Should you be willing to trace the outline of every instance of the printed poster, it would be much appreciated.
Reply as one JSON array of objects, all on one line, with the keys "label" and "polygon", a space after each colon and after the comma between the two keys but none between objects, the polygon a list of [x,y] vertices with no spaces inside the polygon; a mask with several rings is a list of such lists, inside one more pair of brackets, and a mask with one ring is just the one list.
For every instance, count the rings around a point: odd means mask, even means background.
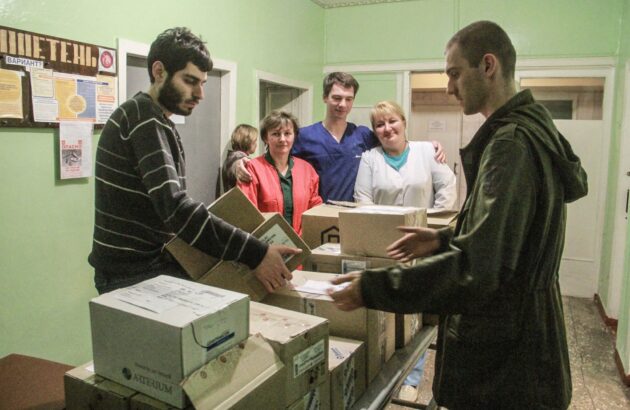
[{"label": "printed poster", "polygon": [[23,72],[10,70],[0,69],[0,118],[15,118],[22,119],[23,117],[22,80]]},{"label": "printed poster", "polygon": [[59,145],[60,153],[60,179],[67,179],[88,177],[92,175],[91,146],[93,127],[93,122],[86,122],[60,121],[60,141]]}]

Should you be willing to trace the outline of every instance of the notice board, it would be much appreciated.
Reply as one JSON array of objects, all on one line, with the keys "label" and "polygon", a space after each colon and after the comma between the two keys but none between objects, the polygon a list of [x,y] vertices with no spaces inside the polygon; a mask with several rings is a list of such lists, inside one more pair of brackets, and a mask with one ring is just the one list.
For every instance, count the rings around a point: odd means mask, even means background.
[{"label": "notice board", "polygon": [[58,127],[59,121],[77,121],[92,122],[95,127],[103,126],[117,105],[117,68],[116,53],[114,49],[53,36],[0,26],[0,127]]}]

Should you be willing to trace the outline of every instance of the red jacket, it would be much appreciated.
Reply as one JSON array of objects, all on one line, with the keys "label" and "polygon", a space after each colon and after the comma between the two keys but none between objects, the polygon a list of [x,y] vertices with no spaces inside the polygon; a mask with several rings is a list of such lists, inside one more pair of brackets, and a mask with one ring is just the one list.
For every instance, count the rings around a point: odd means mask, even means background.
[{"label": "red jacket", "polygon": [[[276,168],[267,161],[263,155],[248,162],[247,169],[253,178],[250,183],[244,183],[238,180],[238,186],[258,209],[262,212],[278,212],[282,214],[284,205],[280,181]],[[295,231],[301,236],[302,232],[302,214],[307,210],[323,202],[319,194],[319,176],[308,162],[292,156],[293,163],[292,174],[293,208],[293,221],[292,225]]]}]

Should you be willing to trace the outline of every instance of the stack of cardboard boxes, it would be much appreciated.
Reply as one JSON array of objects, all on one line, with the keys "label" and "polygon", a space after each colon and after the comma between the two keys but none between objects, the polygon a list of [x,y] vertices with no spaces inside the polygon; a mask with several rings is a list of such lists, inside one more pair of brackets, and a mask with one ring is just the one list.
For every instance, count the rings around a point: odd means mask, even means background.
[{"label": "stack of cardboard boxes", "polygon": [[[395,263],[383,253],[384,246],[397,237],[396,225],[426,225],[426,211],[413,208],[383,211],[355,210],[327,205],[314,208],[303,216],[304,242],[279,214],[260,214],[239,190],[235,188],[208,207],[213,214],[269,243],[279,243],[303,249],[302,253],[285,261],[291,270],[303,264],[308,270],[294,270],[292,283],[269,295],[247,267],[231,262],[221,262],[176,239],[166,247],[197,283],[163,276],[97,297],[90,302],[94,362],[76,368],[67,373],[65,380],[67,408],[148,409],[188,408],[285,409],[347,409],[359,398],[397,348],[412,337],[422,323],[406,314],[399,326],[393,314],[366,309],[345,313],[338,311],[326,293],[331,275],[352,270],[388,266]],[[337,242],[314,250],[312,256],[310,249],[328,241]]]},{"label": "stack of cardboard boxes", "polygon": [[[305,264],[305,269],[324,273],[343,274],[353,271],[394,266],[399,262],[388,257],[386,249],[389,245],[402,236],[397,226],[427,226],[427,210],[420,208],[370,205],[366,206],[351,206],[321,205],[307,211],[303,217],[303,237],[312,248],[311,254]],[[391,356],[395,348],[403,348],[422,327],[422,314],[394,314],[378,312],[385,317],[383,327],[385,334],[377,343],[381,344],[380,350],[382,354],[379,361],[375,361],[374,351],[375,347],[370,348],[370,342],[366,340],[368,353],[368,382],[376,376],[381,367]],[[335,333],[331,325],[331,335]],[[329,235],[334,232],[334,236]]]}]

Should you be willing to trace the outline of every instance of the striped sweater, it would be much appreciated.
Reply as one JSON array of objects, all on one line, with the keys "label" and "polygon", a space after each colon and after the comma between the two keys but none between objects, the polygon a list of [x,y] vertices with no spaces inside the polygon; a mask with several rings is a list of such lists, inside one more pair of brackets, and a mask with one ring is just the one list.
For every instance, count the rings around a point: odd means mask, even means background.
[{"label": "striped sweater", "polygon": [[235,260],[254,268],[262,261],[268,246],[243,231],[230,225],[208,212],[205,205],[189,197],[186,190],[185,164],[184,153],[180,137],[172,123],[146,93],[139,93],[115,110],[103,129],[98,145],[95,168],[95,220],[92,252],[87,259],[94,268],[118,276],[144,273],[150,264],[167,259],[164,249],[165,244],[177,237],[206,253],[225,260]]}]

